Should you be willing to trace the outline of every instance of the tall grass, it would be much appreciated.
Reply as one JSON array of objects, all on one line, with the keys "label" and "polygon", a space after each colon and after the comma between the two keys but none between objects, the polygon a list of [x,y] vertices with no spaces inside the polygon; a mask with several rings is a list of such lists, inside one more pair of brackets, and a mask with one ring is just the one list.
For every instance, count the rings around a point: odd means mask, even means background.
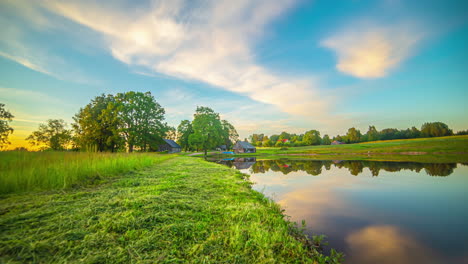
[{"label": "tall grass", "polygon": [[78,184],[98,182],[103,178],[148,166],[160,161],[168,159],[172,155],[161,155],[150,153],[91,153],[69,152],[39,152],[9,151],[7,152],[0,152],[0,194],[20,192],[36,190],[43,190],[68,188]]}]

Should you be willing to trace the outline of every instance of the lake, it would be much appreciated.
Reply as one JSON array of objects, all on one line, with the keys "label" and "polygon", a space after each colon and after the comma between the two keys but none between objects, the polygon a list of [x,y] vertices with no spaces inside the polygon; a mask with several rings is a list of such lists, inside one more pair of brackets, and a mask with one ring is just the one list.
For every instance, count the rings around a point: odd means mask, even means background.
[{"label": "lake", "polygon": [[311,235],[325,234],[331,247],[345,253],[345,263],[373,264],[378,263],[468,263],[468,166],[454,163],[426,163],[404,162],[293,160],[289,159],[269,160],[262,160],[254,158],[235,158],[215,161],[230,167],[236,168],[250,176],[254,189],[263,193],[281,205],[291,220],[300,223],[306,221],[306,234]]}]

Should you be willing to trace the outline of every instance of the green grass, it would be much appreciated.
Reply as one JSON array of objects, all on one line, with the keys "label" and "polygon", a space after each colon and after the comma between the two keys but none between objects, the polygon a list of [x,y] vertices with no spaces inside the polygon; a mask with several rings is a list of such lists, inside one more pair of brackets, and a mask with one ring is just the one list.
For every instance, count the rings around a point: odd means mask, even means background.
[{"label": "green grass", "polygon": [[257,148],[257,153],[251,154],[241,154],[235,156],[262,156],[260,157],[272,156],[291,155],[288,157],[299,156],[313,159],[328,160],[364,160],[387,161],[403,161],[426,162],[468,162],[468,136],[458,136],[399,140],[379,141],[354,144],[334,145],[307,146],[303,147],[290,147],[285,150],[278,148]]},{"label": "green grass", "polygon": [[83,185],[79,187],[53,191],[5,195],[0,201],[0,263],[159,263],[338,263],[336,253],[333,257],[323,256],[290,222],[285,221],[279,206],[251,188],[251,183],[245,180],[246,176],[235,170],[199,159],[187,157],[175,157],[147,168],[118,176],[104,178],[101,185]]},{"label": "green grass", "polygon": [[0,152],[0,194],[38,190],[43,190],[63,188],[68,188],[78,184],[82,184],[99,183],[103,178],[113,176],[118,173],[122,173],[152,165],[156,162],[160,162],[171,157],[170,155],[145,154],[107,153],[53,152],[37,152],[15,151],[9,151],[5,152]]}]

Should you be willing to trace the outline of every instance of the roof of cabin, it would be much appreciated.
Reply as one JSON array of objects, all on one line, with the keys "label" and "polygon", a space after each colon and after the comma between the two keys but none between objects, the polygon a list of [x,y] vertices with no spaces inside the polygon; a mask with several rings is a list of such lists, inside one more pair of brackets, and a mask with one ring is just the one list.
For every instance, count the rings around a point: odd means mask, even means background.
[{"label": "roof of cabin", "polygon": [[241,148],[247,149],[251,149],[256,148],[248,142],[244,141],[238,141],[237,143],[239,144]]},{"label": "roof of cabin", "polygon": [[168,139],[162,139],[173,148],[181,148],[175,141]]}]

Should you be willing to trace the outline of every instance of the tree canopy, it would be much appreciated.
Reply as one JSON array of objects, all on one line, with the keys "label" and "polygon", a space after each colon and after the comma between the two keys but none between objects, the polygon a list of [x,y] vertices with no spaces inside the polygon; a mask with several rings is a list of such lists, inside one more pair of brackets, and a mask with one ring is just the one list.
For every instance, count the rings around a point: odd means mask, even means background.
[{"label": "tree canopy", "polygon": [[59,150],[63,150],[68,148],[71,142],[71,130],[67,129],[67,124],[61,119],[49,119],[46,124],[40,124],[37,131],[33,131],[31,135],[26,138],[33,146],[37,146],[43,149]]},{"label": "tree canopy", "polygon": [[9,144],[11,143],[8,140],[9,135],[13,133],[13,128],[9,126],[9,122],[11,122],[14,117],[9,111],[5,109],[5,104],[0,103],[0,149]]}]

